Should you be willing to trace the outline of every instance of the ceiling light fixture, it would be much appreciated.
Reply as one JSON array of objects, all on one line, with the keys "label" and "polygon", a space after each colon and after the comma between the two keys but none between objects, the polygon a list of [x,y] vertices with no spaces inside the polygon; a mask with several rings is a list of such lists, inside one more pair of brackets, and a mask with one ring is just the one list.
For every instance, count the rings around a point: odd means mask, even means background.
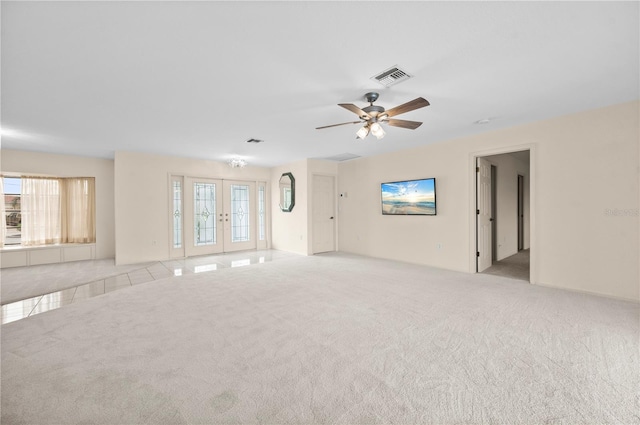
[{"label": "ceiling light fixture", "polygon": [[373,122],[367,124],[358,130],[356,134],[358,139],[365,139],[370,133],[374,136],[379,140],[383,138],[387,134],[382,127],[378,122]]},{"label": "ceiling light fixture", "polygon": [[369,127],[370,126],[366,125],[364,126],[358,130],[356,134],[358,139],[362,139],[366,138],[369,133]]},{"label": "ceiling light fixture", "polygon": [[247,165],[247,161],[243,159],[237,158],[233,158],[228,161],[228,165],[232,168],[242,168],[246,166]]},{"label": "ceiling light fixture", "polygon": [[381,125],[377,122],[375,122],[370,125],[371,130],[371,134],[373,134],[378,140],[382,139],[385,135],[386,134],[384,130]]}]

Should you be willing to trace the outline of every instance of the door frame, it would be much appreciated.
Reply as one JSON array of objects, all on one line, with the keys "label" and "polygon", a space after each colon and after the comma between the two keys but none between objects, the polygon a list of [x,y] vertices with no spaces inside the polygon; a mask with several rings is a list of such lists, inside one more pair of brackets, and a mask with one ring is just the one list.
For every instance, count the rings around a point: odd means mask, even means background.
[{"label": "door frame", "polygon": [[529,149],[529,217],[530,229],[529,233],[530,257],[530,283],[535,284],[539,282],[538,261],[537,203],[537,143],[524,144],[483,150],[479,151],[471,152],[468,157],[468,179],[469,191],[468,208],[469,226],[468,269],[469,273],[477,273],[476,270],[477,217],[476,210],[476,168],[477,158],[494,155],[512,153]]},{"label": "door frame", "polygon": [[517,247],[518,253],[524,249],[524,208],[525,178],[522,174],[518,173],[517,176],[517,231],[518,235],[517,240]]},{"label": "door frame", "polygon": [[498,220],[497,195],[498,191],[497,184],[497,166],[492,163],[491,166],[491,198],[492,220],[492,227],[491,231],[492,237],[491,249],[492,255],[492,264],[497,261],[498,257],[498,237],[497,232],[498,224]]}]

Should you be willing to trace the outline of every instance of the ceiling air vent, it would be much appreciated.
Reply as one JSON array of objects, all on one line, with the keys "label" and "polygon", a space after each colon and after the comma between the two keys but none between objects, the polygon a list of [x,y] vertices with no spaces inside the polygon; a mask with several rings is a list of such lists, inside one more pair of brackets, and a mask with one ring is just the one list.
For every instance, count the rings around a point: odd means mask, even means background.
[{"label": "ceiling air vent", "polygon": [[384,86],[387,87],[397,84],[408,79],[412,77],[411,75],[396,66],[394,66],[371,78],[371,79],[378,82]]}]

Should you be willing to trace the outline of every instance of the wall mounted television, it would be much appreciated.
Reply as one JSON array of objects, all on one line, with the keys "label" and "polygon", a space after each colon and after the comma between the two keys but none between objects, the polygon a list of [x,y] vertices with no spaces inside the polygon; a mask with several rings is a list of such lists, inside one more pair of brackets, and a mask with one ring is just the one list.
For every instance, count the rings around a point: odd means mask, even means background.
[{"label": "wall mounted television", "polygon": [[408,180],[395,182],[381,183],[382,207],[382,215],[436,215],[436,183],[435,178],[427,178],[429,179]]}]

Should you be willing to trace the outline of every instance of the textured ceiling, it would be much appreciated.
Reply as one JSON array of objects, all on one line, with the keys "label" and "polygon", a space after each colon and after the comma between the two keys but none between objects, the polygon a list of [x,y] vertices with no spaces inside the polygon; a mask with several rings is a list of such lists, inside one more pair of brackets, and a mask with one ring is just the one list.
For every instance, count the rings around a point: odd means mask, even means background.
[{"label": "textured ceiling", "polygon": [[[348,153],[364,157],[618,103],[639,99],[639,2],[147,2],[2,2],[2,147],[110,158],[118,149],[221,160],[240,155],[254,165],[273,166],[305,158],[325,158]],[[397,117],[425,123],[416,130],[388,127],[385,139],[355,140],[356,125],[319,130],[314,127],[355,120],[356,116],[336,105],[343,102],[366,106],[362,96],[371,89],[380,92],[379,105],[389,108],[421,96],[432,105]],[[388,89],[369,78],[396,64],[415,77]],[[259,144],[244,143],[251,138],[266,140]],[[473,122],[491,117],[489,124],[478,125]]]}]

